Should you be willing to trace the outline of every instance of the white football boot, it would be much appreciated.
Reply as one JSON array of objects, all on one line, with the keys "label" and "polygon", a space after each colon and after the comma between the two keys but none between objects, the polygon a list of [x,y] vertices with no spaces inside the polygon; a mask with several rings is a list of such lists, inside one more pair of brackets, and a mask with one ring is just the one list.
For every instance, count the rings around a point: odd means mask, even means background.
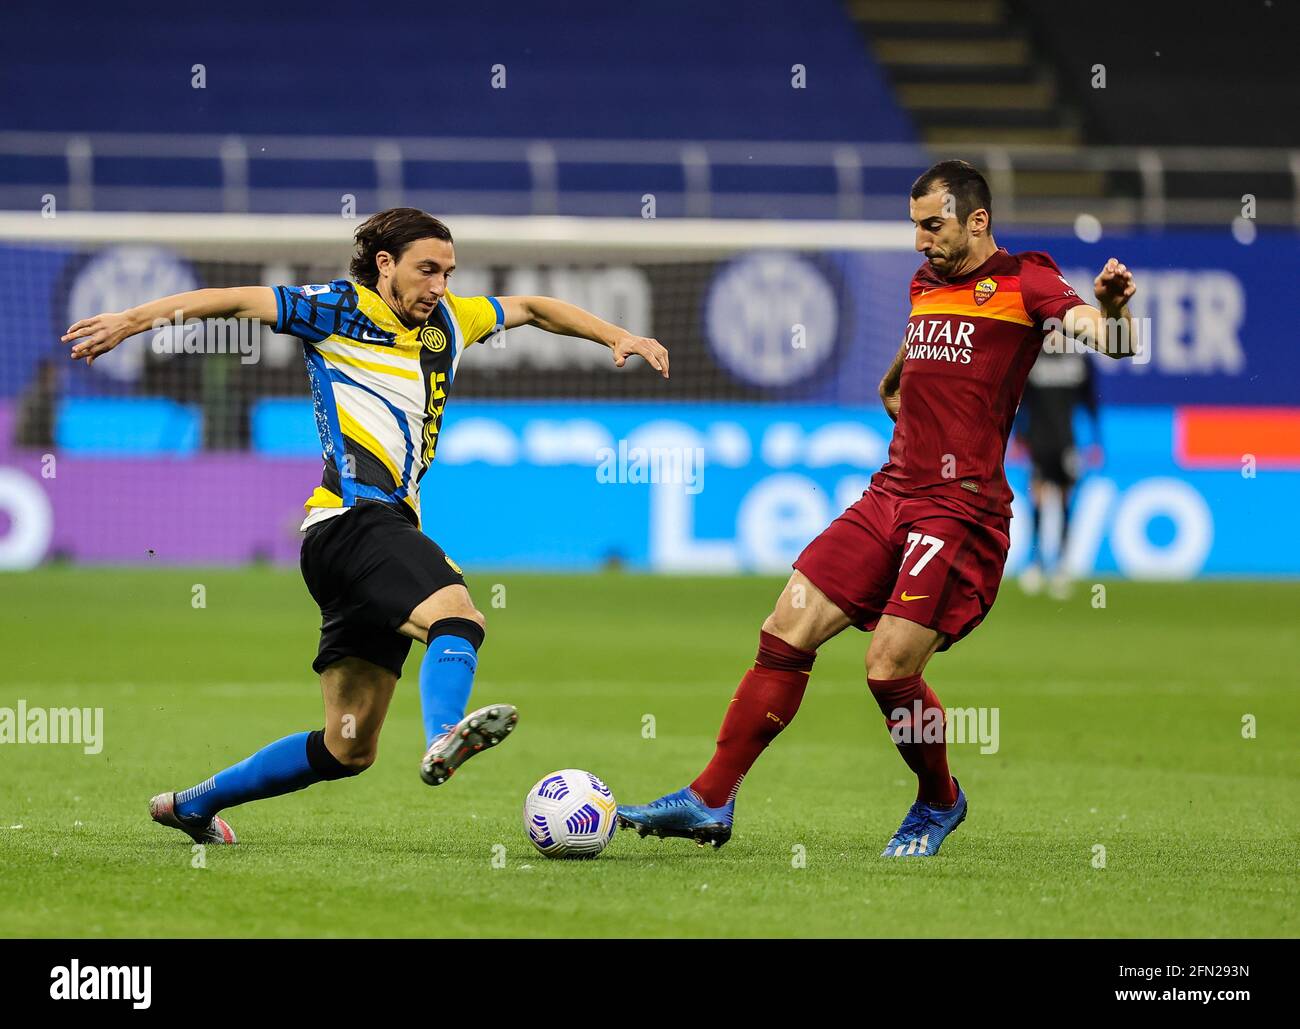
[{"label": "white football boot", "polygon": [[466,714],[455,726],[449,726],[447,732],[432,741],[421,762],[420,773],[422,780],[430,786],[437,786],[447,781],[461,764],[479,752],[497,745],[511,733],[517,724],[518,716],[516,708],[508,704],[493,704]]},{"label": "white football boot", "polygon": [[153,797],[150,802],[150,815],[156,823],[183,831],[199,844],[229,845],[238,843],[237,838],[233,830],[225,820],[215,814],[206,824],[196,825],[183,821],[177,814],[175,808],[175,792],[168,792]]}]

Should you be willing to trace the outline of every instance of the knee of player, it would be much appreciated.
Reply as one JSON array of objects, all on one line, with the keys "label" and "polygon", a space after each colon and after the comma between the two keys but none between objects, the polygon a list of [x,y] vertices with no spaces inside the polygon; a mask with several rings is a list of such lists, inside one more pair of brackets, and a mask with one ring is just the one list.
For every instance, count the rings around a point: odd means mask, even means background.
[{"label": "knee of player", "polygon": [[761,628],[763,632],[776,635],[783,631],[787,631],[790,627],[788,623],[790,620],[778,609],[773,610],[767,617],[762,624]]},{"label": "knee of player", "polygon": [[804,634],[803,630],[806,620],[806,610],[783,602],[778,602],[762,624],[762,631],[779,637],[793,644],[798,644]]},{"label": "knee of player", "polygon": [[348,776],[354,776],[363,772],[372,766],[377,758],[377,741],[371,742],[348,741],[354,745],[342,749],[342,753],[335,755],[338,762]]},{"label": "knee of player", "polygon": [[778,605],[764,621],[762,625],[762,632],[775,636],[794,647],[804,650],[816,651],[823,639],[816,634],[816,626],[803,610],[789,608],[784,605]]},{"label": "knee of player", "polygon": [[372,765],[376,759],[378,742],[377,736],[365,739],[359,739],[348,735],[346,724],[341,731],[336,727],[327,730],[317,730],[309,734],[307,741],[307,758],[310,765],[321,779],[334,780],[357,775]]},{"label": "knee of player", "polygon": [[477,650],[482,648],[486,634],[486,619],[482,612],[471,605],[452,615],[439,619],[431,624],[426,633],[426,640],[429,644],[441,636],[451,636],[467,640]]},{"label": "knee of player", "polygon": [[873,640],[867,651],[865,662],[868,678],[884,680],[903,678],[913,673],[912,668],[913,661],[911,657],[898,648]]},{"label": "knee of player", "polygon": [[464,597],[465,602],[457,607],[451,615],[443,620],[450,623],[458,620],[473,623],[481,630],[486,630],[486,617],[473,603],[470,598]]}]

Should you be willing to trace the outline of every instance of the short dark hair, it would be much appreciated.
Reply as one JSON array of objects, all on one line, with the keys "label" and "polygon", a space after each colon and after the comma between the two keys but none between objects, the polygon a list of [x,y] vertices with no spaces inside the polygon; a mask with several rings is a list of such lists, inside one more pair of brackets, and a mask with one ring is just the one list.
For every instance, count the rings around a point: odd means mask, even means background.
[{"label": "short dark hair", "polygon": [[920,199],[940,187],[953,196],[956,203],[956,215],[964,224],[972,212],[982,208],[989,212],[990,226],[992,219],[992,203],[990,189],[983,175],[970,163],[960,160],[946,160],[933,165],[914,182],[910,195],[912,199]]},{"label": "short dark hair", "polygon": [[452,243],[451,231],[438,219],[419,209],[403,207],[384,210],[370,217],[357,228],[354,237],[356,249],[350,264],[350,275],[357,282],[373,290],[378,281],[376,255],[385,250],[398,260],[410,244],[421,239],[432,238]]}]

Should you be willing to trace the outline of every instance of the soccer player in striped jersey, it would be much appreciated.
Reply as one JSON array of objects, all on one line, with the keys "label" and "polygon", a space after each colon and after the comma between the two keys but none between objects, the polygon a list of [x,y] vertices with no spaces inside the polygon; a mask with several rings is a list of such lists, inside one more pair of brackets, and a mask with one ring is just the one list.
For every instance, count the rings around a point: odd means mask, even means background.
[{"label": "soccer player in striped jersey", "polygon": [[174,319],[254,318],[302,340],[323,457],[322,481],[305,503],[301,571],[322,616],[319,650],[312,667],[319,675],[325,710],[325,728],[289,735],[185,791],[161,793],[150,801],[151,817],[203,843],[235,843],[235,835],[219,812],[242,803],[295,791],[317,782],[357,775],[374,763],[382,723],[413,639],[427,644],[420,670],[420,693],[427,748],[419,771],[426,784],[441,785],[467,758],[506,739],[518,717],[510,704],[495,704],[466,713],[485,625],[457,564],[420,530],[420,482],[434,458],[445,406],[465,350],[494,332],[526,324],[604,344],[618,367],[637,355],[667,379],[670,365],[666,348],[559,300],[540,296],[458,297],[448,288],[456,262],[452,236],[444,223],[417,209],[401,208],[380,212],[358,227],[349,278],[316,285],[206,289],[170,296],[121,313],[104,313],[73,324],[64,336],[74,359],[93,360],[131,336]]},{"label": "soccer player in striped jersey", "polygon": [[619,807],[620,825],[645,835],[678,836],[721,847],[731,836],[737,790],[760,753],[791,721],[800,705],[819,646],[850,626],[873,633],[866,655],[867,682],[903,760],[918,777],[918,796],[881,856],[930,857],[967,815],[967,797],[948,770],[942,705],[922,676],[930,657],[960,640],[980,623],[994,603],[1008,550],[1011,494],[1002,465],[1018,401],[1045,336],[1057,331],[1115,358],[1135,353],[1127,302],[1136,290],[1132,275],[1120,261],[1110,258],[1093,283],[1100,310],[1082,302],[1047,254],[1010,254],[992,239],[990,190],[981,174],[966,162],[947,161],[930,168],[912,185],[910,207],[918,251],[927,258],[910,283],[911,312],[902,344],[878,391],[896,425],[887,460],[867,491],[797,557],[791,579],[762,627],[756,664],[746,672],[726,712],[712,761],[690,785],[646,805]]}]

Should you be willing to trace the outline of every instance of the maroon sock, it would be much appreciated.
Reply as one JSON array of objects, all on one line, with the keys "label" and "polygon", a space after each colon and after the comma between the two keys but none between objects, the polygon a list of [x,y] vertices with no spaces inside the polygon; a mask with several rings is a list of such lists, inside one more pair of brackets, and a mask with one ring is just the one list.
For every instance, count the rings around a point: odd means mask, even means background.
[{"label": "maroon sock", "polygon": [[744,777],[764,749],[792,720],[800,705],[815,658],[815,652],[801,650],[766,632],[762,632],[755,666],[744,675],[724,717],[713,758],[691,787],[708,807],[720,807],[733,799]]},{"label": "maroon sock", "polygon": [[885,716],[887,726],[901,756],[918,778],[918,800],[937,807],[952,807],[957,801],[957,789],[949,771],[945,741],[946,718],[942,704],[920,674],[892,680],[868,679],[870,689]]}]

